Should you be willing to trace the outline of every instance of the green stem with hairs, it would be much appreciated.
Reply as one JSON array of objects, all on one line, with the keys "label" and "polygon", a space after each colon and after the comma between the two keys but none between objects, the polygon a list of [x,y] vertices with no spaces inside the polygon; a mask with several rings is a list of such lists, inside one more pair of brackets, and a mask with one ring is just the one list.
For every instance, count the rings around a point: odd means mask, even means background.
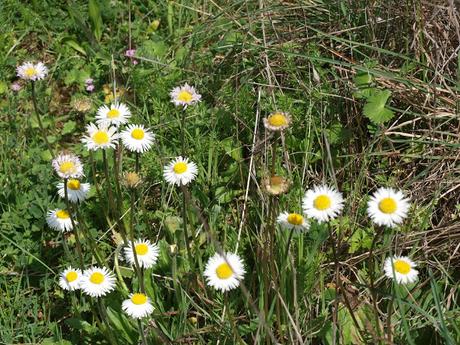
[{"label": "green stem with hairs", "polygon": [[37,103],[36,96],[35,87],[35,83],[33,80],[31,83],[31,88],[32,100],[35,114],[36,114],[37,119],[40,130],[41,133],[45,142],[50,153],[53,157],[55,156],[54,152],[47,138],[46,132],[43,126],[40,115]]},{"label": "green stem with hairs", "polygon": [[84,263],[82,249],[81,243],[79,237],[78,230],[75,222],[73,218],[72,211],[68,197],[68,180],[66,177],[64,180],[64,185],[65,199],[66,207],[69,213],[70,221],[71,219],[72,228],[75,234],[77,252],[79,257],[80,267],[80,269],[84,270]]}]

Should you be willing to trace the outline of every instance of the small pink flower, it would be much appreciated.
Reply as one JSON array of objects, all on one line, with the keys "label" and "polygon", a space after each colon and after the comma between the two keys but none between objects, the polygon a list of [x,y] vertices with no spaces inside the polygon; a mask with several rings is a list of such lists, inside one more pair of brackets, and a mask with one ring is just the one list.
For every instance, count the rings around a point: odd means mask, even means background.
[{"label": "small pink flower", "polygon": [[16,92],[20,91],[22,87],[20,83],[18,82],[13,82],[10,87],[12,90]]},{"label": "small pink flower", "polygon": [[94,90],[95,86],[91,84],[86,86],[86,89],[88,92],[92,92]]},{"label": "small pink flower", "polygon": [[138,60],[134,59],[132,59],[132,63],[133,65],[137,65],[138,64]]},{"label": "small pink flower", "polygon": [[136,50],[134,49],[130,49],[126,51],[125,54],[126,57],[130,57],[130,58],[134,57],[134,56],[136,52]]},{"label": "small pink flower", "polygon": [[94,80],[91,78],[89,78],[85,80],[85,84],[89,85],[93,84]]}]

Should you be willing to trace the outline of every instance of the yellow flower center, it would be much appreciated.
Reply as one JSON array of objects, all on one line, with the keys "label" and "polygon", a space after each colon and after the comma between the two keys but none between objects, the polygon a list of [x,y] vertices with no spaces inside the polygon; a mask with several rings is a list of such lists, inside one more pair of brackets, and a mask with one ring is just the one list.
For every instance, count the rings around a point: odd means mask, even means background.
[{"label": "yellow flower center", "polygon": [[184,91],[180,91],[177,97],[177,101],[178,100],[182,102],[189,103],[192,101],[193,97],[193,96],[190,92],[183,90]]},{"label": "yellow flower center", "polygon": [[269,116],[268,118],[268,122],[271,126],[278,127],[284,126],[287,125],[287,120],[286,116],[280,113],[276,113],[274,114]]},{"label": "yellow flower center", "polygon": [[233,274],[233,270],[231,268],[228,264],[224,262],[225,263],[220,264],[216,269],[216,274],[219,279],[226,279],[230,278]]},{"label": "yellow flower center", "polygon": [[109,136],[107,132],[103,131],[97,131],[97,132],[93,134],[92,138],[94,142],[98,145],[103,145],[108,143],[109,141]]},{"label": "yellow flower center", "polygon": [[147,301],[147,296],[144,294],[140,293],[136,293],[132,295],[131,300],[132,303],[138,305],[142,305],[146,303]]},{"label": "yellow flower center", "polygon": [[393,264],[394,270],[399,273],[404,275],[409,273],[411,269],[411,268],[410,264],[405,261],[401,260],[395,260]]},{"label": "yellow flower center", "polygon": [[303,221],[303,216],[299,214],[295,213],[292,213],[288,215],[287,220],[290,224],[295,225],[302,225]]},{"label": "yellow flower center", "polygon": [[320,195],[314,200],[313,204],[316,209],[322,211],[327,209],[330,208],[331,204],[331,199],[329,196],[325,195]]},{"label": "yellow flower center", "polygon": [[107,117],[111,119],[116,118],[118,118],[120,115],[120,111],[117,109],[110,109],[107,113]]},{"label": "yellow flower center", "polygon": [[394,213],[397,209],[397,204],[395,200],[392,198],[388,197],[383,199],[379,202],[378,207],[380,211],[386,214],[390,214]]},{"label": "yellow flower center", "polygon": [[76,179],[70,179],[69,181],[68,179],[67,186],[68,188],[74,190],[79,190],[80,188],[80,181]]},{"label": "yellow flower center", "polygon": [[71,271],[66,274],[66,279],[69,283],[75,281],[78,277],[78,276],[77,272],[73,271]]},{"label": "yellow flower center", "polygon": [[183,162],[179,162],[174,165],[173,169],[176,174],[181,174],[187,171],[187,164]]},{"label": "yellow flower center", "polygon": [[38,72],[37,71],[34,67],[30,67],[26,69],[24,73],[25,73],[26,76],[31,77],[35,76]]},{"label": "yellow flower center", "polygon": [[74,162],[70,161],[65,161],[60,164],[59,169],[61,173],[65,174],[74,172],[76,169]]},{"label": "yellow flower center", "polygon": [[144,131],[141,129],[139,128],[135,128],[131,133],[131,137],[137,140],[140,140],[144,138]]},{"label": "yellow flower center", "polygon": [[103,274],[99,272],[95,272],[91,274],[90,279],[89,279],[91,283],[95,284],[99,284],[98,285],[104,282],[105,278]]},{"label": "yellow flower center", "polygon": [[55,213],[55,214],[57,218],[62,219],[68,219],[69,217],[69,213],[65,210],[60,210]]},{"label": "yellow flower center", "polygon": [[141,243],[136,245],[135,246],[135,251],[137,255],[143,255],[147,254],[148,250],[148,245],[143,243]]}]

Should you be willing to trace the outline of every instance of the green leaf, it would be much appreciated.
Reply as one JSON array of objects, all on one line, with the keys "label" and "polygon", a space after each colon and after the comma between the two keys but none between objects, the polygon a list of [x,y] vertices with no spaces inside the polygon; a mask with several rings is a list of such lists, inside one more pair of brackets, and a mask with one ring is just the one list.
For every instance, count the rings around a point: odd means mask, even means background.
[{"label": "green leaf", "polygon": [[394,115],[393,111],[385,107],[387,100],[391,96],[391,92],[387,90],[382,91],[378,91],[368,98],[367,102],[364,107],[363,110],[364,115],[371,120],[374,124],[381,124],[391,119]]},{"label": "green leaf", "polygon": [[71,133],[75,130],[76,126],[76,122],[72,121],[68,121],[64,126],[62,130],[62,135],[70,134]]},{"label": "green leaf", "polygon": [[86,52],[82,46],[80,45],[73,39],[69,37],[65,37],[67,38],[62,39],[61,44],[67,45],[77,51],[86,56],[87,55]]},{"label": "green leaf", "polygon": [[357,73],[354,78],[354,83],[358,86],[367,85],[371,83],[373,78],[372,79],[372,75],[366,72],[362,73]]},{"label": "green leaf", "polygon": [[103,26],[100,8],[98,2],[95,0],[89,0],[88,5],[89,15],[92,26],[93,33],[97,41],[100,41],[102,34],[102,24]]}]

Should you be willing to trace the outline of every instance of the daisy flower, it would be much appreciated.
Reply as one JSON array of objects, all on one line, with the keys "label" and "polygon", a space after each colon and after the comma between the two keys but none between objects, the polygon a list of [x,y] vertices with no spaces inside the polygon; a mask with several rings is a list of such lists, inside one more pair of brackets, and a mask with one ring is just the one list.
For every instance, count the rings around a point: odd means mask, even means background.
[{"label": "daisy flower", "polygon": [[[139,265],[144,268],[149,268],[153,266],[157,261],[159,253],[158,245],[153,244],[148,240],[143,240],[141,239],[134,242],[134,248],[137,258]],[[131,265],[135,265],[135,259],[131,240],[129,243],[124,249],[126,259]]]},{"label": "daisy flower", "polygon": [[[61,209],[59,209],[49,210],[46,219],[48,226],[54,230],[60,231],[63,232],[68,232],[72,230],[72,222],[70,218],[70,215],[67,210]],[[76,224],[76,221],[73,222]]]},{"label": "daisy flower", "polygon": [[271,195],[278,195],[286,193],[288,190],[290,185],[290,181],[280,176],[275,175],[270,177],[266,177],[262,179],[262,187],[265,192]]},{"label": "daisy flower", "polygon": [[80,160],[76,155],[65,153],[60,153],[52,162],[53,167],[58,176],[64,179],[69,178],[80,178],[83,174],[83,166]]},{"label": "daisy flower", "polygon": [[185,85],[179,87],[175,87],[170,93],[171,98],[171,102],[178,106],[183,106],[185,107],[189,105],[193,105],[201,101],[201,95],[196,92],[195,88],[191,86],[186,83]]},{"label": "daisy flower", "polygon": [[77,269],[73,269],[72,267],[69,267],[63,271],[60,275],[59,280],[59,284],[61,288],[65,290],[72,291],[79,289],[80,289],[80,285],[82,274],[81,270]]},{"label": "daisy flower", "polygon": [[226,253],[225,258],[217,253],[209,259],[206,265],[204,272],[208,285],[223,292],[228,291],[239,286],[240,279],[243,279],[245,272],[244,266],[242,261],[238,255],[233,253]]},{"label": "daisy flower", "polygon": [[116,280],[112,272],[105,268],[94,267],[84,271],[81,280],[81,288],[83,292],[92,297],[100,297],[105,295],[115,289]]},{"label": "daisy flower", "polygon": [[395,279],[397,283],[402,284],[412,283],[416,281],[418,276],[418,271],[413,268],[417,266],[412,260],[407,257],[399,256],[393,256],[395,257],[390,257],[385,260],[384,267],[385,275],[391,279]]},{"label": "daisy flower", "polygon": [[[85,200],[89,191],[90,187],[90,183],[82,183],[77,179],[69,179],[67,182],[67,190],[68,198],[70,202],[77,203]],[[58,192],[59,196],[64,199],[65,197],[65,191],[64,184],[65,183],[61,182],[57,184]]]},{"label": "daisy flower", "polygon": [[133,293],[135,294],[130,294],[129,299],[124,300],[122,304],[122,309],[131,317],[137,319],[143,318],[143,317],[147,316],[153,312],[154,308],[149,297],[142,293]]},{"label": "daisy flower", "polygon": [[83,137],[81,141],[86,145],[87,149],[95,151],[99,149],[115,148],[116,143],[116,139],[118,139],[118,134],[116,134],[116,127],[97,126],[91,122],[87,127],[87,135]]},{"label": "daisy flower", "polygon": [[265,128],[271,131],[281,131],[289,127],[290,123],[291,123],[291,119],[288,113],[280,112],[271,113],[268,117],[263,119],[264,124]]},{"label": "daisy flower", "polygon": [[127,123],[129,118],[131,117],[131,113],[129,109],[125,104],[121,103],[112,103],[109,107],[105,105],[102,106],[98,109],[96,117],[96,124],[106,126],[112,125],[117,126]]},{"label": "daisy flower", "polygon": [[22,79],[25,80],[29,80],[33,81],[40,80],[44,79],[48,73],[48,70],[46,66],[41,62],[39,62],[35,64],[31,62],[26,62],[21,65],[17,67],[17,76]]},{"label": "daisy flower", "polygon": [[322,185],[324,186],[315,186],[311,189],[307,191],[303,199],[302,205],[304,213],[309,217],[316,219],[319,223],[335,218],[341,211],[343,207],[343,198],[341,193],[332,188]]},{"label": "daisy flower", "polygon": [[293,229],[298,231],[307,230],[309,229],[309,223],[301,214],[295,213],[282,212],[279,216],[278,215],[277,221],[281,226],[288,230]]},{"label": "daisy flower", "polygon": [[188,158],[183,158],[180,156],[164,167],[164,171],[163,173],[164,177],[169,184],[185,185],[189,183],[194,180],[197,174],[198,170],[196,164],[188,160]]},{"label": "daisy flower", "polygon": [[368,202],[368,207],[367,212],[374,223],[381,226],[385,225],[389,227],[394,227],[399,224],[401,224],[407,215],[410,204],[409,203],[409,199],[405,198],[402,192],[389,188],[379,188],[373,195]]},{"label": "daisy flower", "polygon": [[125,130],[120,133],[121,138],[123,143],[129,151],[135,152],[142,153],[150,149],[153,143],[155,136],[148,130],[150,129],[145,129],[143,125],[129,125]]}]

